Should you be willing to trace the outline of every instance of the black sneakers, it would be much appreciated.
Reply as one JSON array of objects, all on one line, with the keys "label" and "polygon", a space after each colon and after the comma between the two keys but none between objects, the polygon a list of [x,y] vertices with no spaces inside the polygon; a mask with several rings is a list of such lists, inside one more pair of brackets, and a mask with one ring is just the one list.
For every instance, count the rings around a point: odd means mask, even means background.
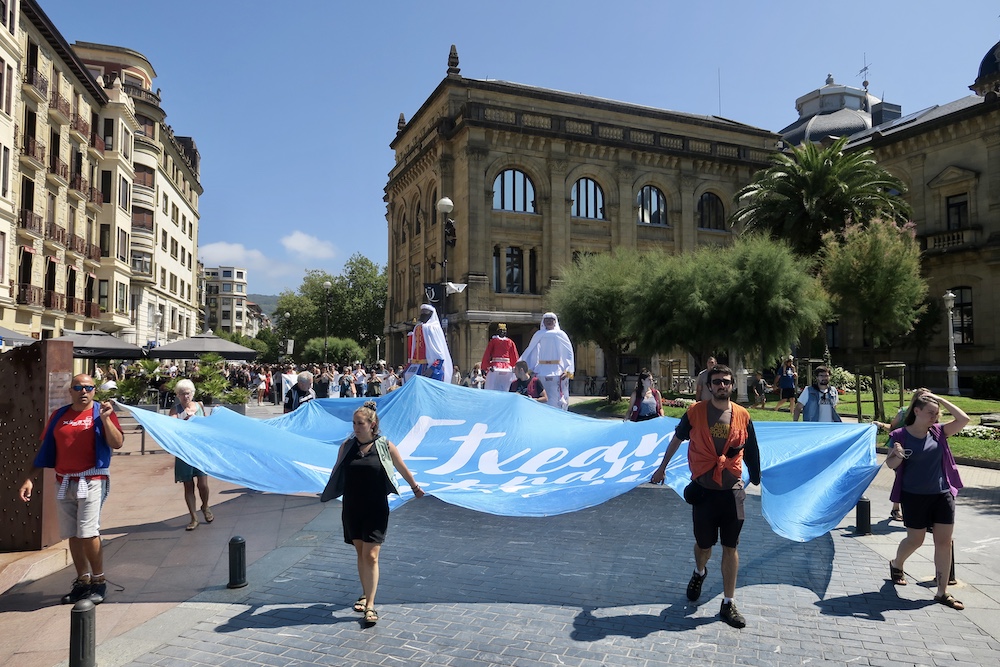
[{"label": "black sneakers", "polygon": [[61,598],[61,604],[74,604],[80,600],[86,598],[90,595],[92,587],[90,577],[78,578],[74,580],[71,592]]},{"label": "black sneakers", "polygon": [[97,605],[103,602],[106,596],[107,588],[107,581],[102,577],[98,580],[94,580],[91,584],[88,598],[93,604]]},{"label": "black sneakers", "polygon": [[691,601],[695,601],[700,597],[703,583],[707,575],[707,565],[705,569],[705,574],[699,576],[696,571],[692,575],[687,587],[687,598]]},{"label": "black sneakers", "polygon": [[723,602],[720,611],[719,615],[721,619],[734,628],[744,628],[746,625],[746,620],[736,607],[735,602]]}]

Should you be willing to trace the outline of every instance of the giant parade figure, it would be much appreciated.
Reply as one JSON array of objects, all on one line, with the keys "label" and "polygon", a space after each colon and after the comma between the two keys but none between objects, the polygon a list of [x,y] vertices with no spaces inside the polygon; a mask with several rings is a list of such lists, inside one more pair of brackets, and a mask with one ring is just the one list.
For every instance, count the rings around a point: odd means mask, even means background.
[{"label": "giant parade figure", "polygon": [[453,363],[440,322],[434,307],[424,303],[421,307],[420,321],[415,327],[410,338],[409,364],[404,373],[404,380],[408,380],[415,375],[419,374],[432,379],[449,382],[453,372]]},{"label": "giant parade figure", "polygon": [[573,376],[575,368],[573,347],[568,337],[560,328],[555,313],[548,312],[543,315],[541,327],[533,336],[521,357],[542,382],[548,397],[548,405],[567,411],[569,402],[569,381]]},{"label": "giant parade figure", "polygon": [[519,359],[517,347],[513,341],[507,337],[507,328],[505,323],[499,323],[497,333],[492,337],[485,350],[482,358],[481,367],[487,370],[485,389],[508,392],[514,379],[514,366]]}]

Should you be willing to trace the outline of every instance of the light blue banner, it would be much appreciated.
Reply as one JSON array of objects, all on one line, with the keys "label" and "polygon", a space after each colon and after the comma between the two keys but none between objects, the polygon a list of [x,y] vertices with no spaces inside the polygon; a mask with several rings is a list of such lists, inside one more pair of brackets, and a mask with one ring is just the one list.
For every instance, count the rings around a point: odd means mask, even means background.
[{"label": "light blue banner", "polygon": [[[658,465],[679,420],[667,417],[638,423],[596,419],[563,412],[516,394],[472,389],[417,377],[377,401],[382,432],[394,442],[424,491],[450,504],[498,515],[543,517],[595,506],[648,481]],[[134,417],[164,449],[218,479],[257,490],[278,493],[319,493],[326,483],[340,443],[351,434],[351,414],[367,399],[318,399],[281,418],[261,421],[218,408],[209,417],[181,420],[143,410],[132,410]],[[763,422],[755,424],[762,457],[762,510],[774,532],[794,541],[808,541],[831,530],[851,511],[878,471],[874,426],[846,424],[798,424]],[[684,444],[667,469],[666,483],[680,495],[689,477]],[[404,496],[391,499],[393,508],[413,497],[403,482]]]}]

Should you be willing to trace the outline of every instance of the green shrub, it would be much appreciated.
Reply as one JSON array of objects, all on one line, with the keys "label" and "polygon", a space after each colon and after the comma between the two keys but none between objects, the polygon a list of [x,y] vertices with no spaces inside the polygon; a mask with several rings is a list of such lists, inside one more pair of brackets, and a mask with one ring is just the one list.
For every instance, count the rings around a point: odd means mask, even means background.
[{"label": "green shrub", "polygon": [[994,375],[978,375],[973,377],[973,387],[976,398],[1000,400],[1000,376]]}]

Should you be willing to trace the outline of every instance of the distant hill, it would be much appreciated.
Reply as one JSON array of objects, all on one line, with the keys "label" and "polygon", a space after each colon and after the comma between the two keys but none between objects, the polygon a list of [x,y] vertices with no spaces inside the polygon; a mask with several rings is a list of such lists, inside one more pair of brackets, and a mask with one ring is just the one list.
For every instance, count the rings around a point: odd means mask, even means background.
[{"label": "distant hill", "polygon": [[270,317],[277,307],[278,295],[248,294],[246,298],[259,305],[263,313]]}]

